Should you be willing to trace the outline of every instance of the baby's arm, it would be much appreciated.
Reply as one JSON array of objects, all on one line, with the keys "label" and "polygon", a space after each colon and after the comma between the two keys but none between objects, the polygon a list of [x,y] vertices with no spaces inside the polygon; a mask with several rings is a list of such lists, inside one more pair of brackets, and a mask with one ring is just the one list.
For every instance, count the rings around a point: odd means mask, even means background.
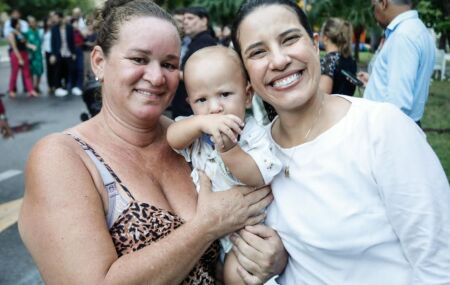
[{"label": "baby's arm", "polygon": [[202,135],[201,124],[202,119],[200,115],[198,116],[192,116],[173,123],[168,127],[167,132],[167,139],[168,143],[173,149],[180,150],[184,149],[193,143],[194,140]]},{"label": "baby's arm", "polygon": [[243,184],[256,187],[261,186],[265,184],[263,177],[256,163],[250,155],[241,149],[240,145],[236,145],[229,150],[225,152],[220,153],[221,157],[225,164],[233,175],[235,177],[240,180]]},{"label": "baby's arm", "polygon": [[224,140],[222,136],[227,137],[235,143],[237,142],[237,134],[240,134],[243,123],[237,116],[231,115],[209,114],[207,115],[195,115],[185,119],[175,122],[168,128],[167,137],[168,142],[171,147],[178,150],[186,148],[196,139],[204,133],[211,135],[218,149],[224,149]]},{"label": "baby's arm", "polygon": [[231,250],[226,256],[226,258],[224,264],[223,274],[224,284],[227,285],[233,285],[246,284],[242,278],[240,276],[237,270],[239,269],[237,269],[239,265],[236,255]]}]

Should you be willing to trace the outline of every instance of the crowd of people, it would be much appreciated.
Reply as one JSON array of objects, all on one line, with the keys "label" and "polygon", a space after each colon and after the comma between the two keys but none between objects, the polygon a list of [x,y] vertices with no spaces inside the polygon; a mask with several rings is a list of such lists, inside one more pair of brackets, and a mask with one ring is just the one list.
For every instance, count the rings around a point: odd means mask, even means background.
[{"label": "crowd of people", "polygon": [[[314,33],[303,10],[291,0],[246,0],[241,4],[228,35],[215,36],[207,10],[202,7],[189,7],[168,13],[151,0],[107,0],[97,15],[92,28],[97,37],[91,53],[92,71],[101,86],[102,106],[98,115],[65,131],[42,138],[32,150],[27,164],[24,200],[19,219],[20,234],[46,283],[95,284],[263,284],[276,275],[278,284],[450,284],[450,187],[439,160],[428,143],[415,114],[387,100],[353,97],[356,67],[351,50],[352,25],[344,19],[332,18],[323,23],[320,34]],[[418,83],[412,90],[401,88],[392,93],[385,81],[391,75],[385,67],[397,62],[385,54],[395,48],[406,47],[403,22],[412,21],[417,32],[423,29],[408,0],[381,0],[372,4],[376,18],[387,30],[384,46],[374,63],[372,75],[359,74],[370,94],[382,93],[384,98],[399,95],[413,98],[429,86]],[[78,17],[64,22],[61,15],[55,14],[48,61],[58,72],[75,60],[83,30]],[[405,85],[415,76],[428,76],[428,62],[435,56],[422,54],[428,52],[429,38],[423,34],[415,48],[422,56],[409,55],[411,66],[415,60],[427,63],[414,65],[417,70],[395,75]],[[263,100],[271,121],[262,127],[247,111],[255,95]],[[75,89],[78,81],[58,78],[54,95],[63,87]],[[319,42],[324,46],[326,54],[321,61]],[[174,121],[164,115],[169,107]],[[76,79],[75,67],[70,74]]]},{"label": "crowd of people", "polygon": [[[85,78],[90,69],[88,60],[90,51],[94,45],[96,37],[89,19],[84,18],[79,8],[74,8],[71,15],[65,15],[61,12],[50,11],[46,18],[38,22],[35,17],[29,15],[22,20],[20,10],[14,9],[10,14],[10,18],[3,24],[3,36],[8,39],[11,70],[8,92],[9,97],[14,99],[17,95],[17,83],[18,73],[22,74],[24,89],[28,97],[37,97],[41,93],[46,91],[51,95],[63,97],[69,94],[81,96]],[[47,90],[40,90],[41,80],[46,71]]]}]

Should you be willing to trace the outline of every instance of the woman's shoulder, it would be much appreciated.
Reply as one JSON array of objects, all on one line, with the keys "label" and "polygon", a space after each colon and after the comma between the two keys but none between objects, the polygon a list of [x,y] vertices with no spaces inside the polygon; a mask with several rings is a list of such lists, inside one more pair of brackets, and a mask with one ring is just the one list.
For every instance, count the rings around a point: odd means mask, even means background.
[{"label": "woman's shoulder", "polygon": [[27,163],[32,165],[37,164],[43,167],[49,166],[54,162],[63,160],[67,162],[76,159],[77,155],[79,158],[79,151],[83,150],[79,147],[77,147],[76,141],[72,137],[67,134],[63,133],[55,133],[47,136],[41,139],[34,145],[32,149]]}]

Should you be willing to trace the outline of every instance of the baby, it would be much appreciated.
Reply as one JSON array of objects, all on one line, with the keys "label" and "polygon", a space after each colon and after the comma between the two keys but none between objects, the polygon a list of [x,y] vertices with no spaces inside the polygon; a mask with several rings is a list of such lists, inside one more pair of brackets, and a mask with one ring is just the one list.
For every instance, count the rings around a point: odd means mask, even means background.
[{"label": "baby", "polygon": [[[212,192],[227,190],[236,185],[247,185],[256,187],[270,184],[274,176],[278,174],[282,167],[281,162],[272,154],[272,145],[263,127],[259,126],[254,118],[250,116],[245,116],[245,109],[251,106],[253,92],[237,53],[232,49],[220,46],[214,46],[201,49],[192,55],[186,63],[184,71],[184,80],[188,95],[187,99],[195,115],[188,117],[178,117],[167,131],[167,140],[171,147],[184,156],[186,160],[192,164],[193,169],[191,176],[199,192],[199,182],[198,169],[203,170],[212,181]],[[226,256],[224,270],[225,276],[236,272],[229,272],[235,267],[231,264],[237,261],[232,253]],[[232,244],[228,237],[223,237],[221,241],[222,248],[226,254],[231,250]]]}]

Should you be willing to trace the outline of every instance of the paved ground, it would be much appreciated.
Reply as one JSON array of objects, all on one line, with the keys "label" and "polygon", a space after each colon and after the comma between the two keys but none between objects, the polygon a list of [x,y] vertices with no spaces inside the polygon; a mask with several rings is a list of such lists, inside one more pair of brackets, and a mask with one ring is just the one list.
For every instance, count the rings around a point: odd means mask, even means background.
[{"label": "paved ground", "polygon": [[[26,285],[43,284],[36,268],[31,258],[27,252],[18,234],[17,223],[18,212],[23,194],[24,184],[23,172],[28,153],[37,140],[50,133],[59,132],[79,122],[79,114],[86,109],[80,97],[69,96],[64,98],[50,97],[44,94],[38,98],[27,98],[23,93],[13,100],[2,96],[3,103],[5,104],[10,124],[15,128],[17,132],[14,139],[3,140],[0,136],[0,285]],[[8,62],[3,60],[4,54],[0,48],[0,93],[5,93],[8,85],[10,67]],[[17,83],[18,91],[22,90],[22,83],[20,78]],[[44,81],[41,86],[41,90],[46,90]]]}]

